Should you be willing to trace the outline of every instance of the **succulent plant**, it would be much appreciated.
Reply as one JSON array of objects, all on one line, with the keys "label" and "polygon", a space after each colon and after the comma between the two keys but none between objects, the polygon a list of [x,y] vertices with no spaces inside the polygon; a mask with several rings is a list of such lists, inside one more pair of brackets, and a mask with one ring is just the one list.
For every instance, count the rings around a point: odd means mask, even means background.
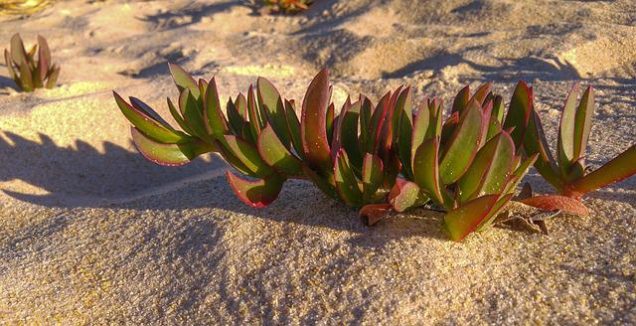
[{"label": "succulent plant", "polygon": [[[271,82],[262,77],[257,80],[256,87],[250,86],[246,96],[242,94],[228,101],[225,115],[222,110],[214,77],[208,82],[202,79],[197,83],[179,66],[171,64],[170,69],[180,94],[177,107],[168,98],[168,106],[173,117],[182,130],[178,130],[167,123],[151,108],[140,100],[130,97],[130,104],[114,92],[115,99],[121,111],[133,125],[132,138],[139,151],[152,162],[165,165],[181,165],[206,152],[216,152],[246,179],[228,171],[227,179],[237,196],[249,206],[264,207],[277,198],[284,182],[288,179],[308,179],[325,193],[353,207],[384,201],[398,171],[397,162],[387,149],[391,147],[391,141],[385,141],[387,134],[392,132],[392,126],[385,117],[390,114],[397,94],[387,94],[375,108],[363,95],[353,104],[348,98],[338,116],[334,112],[334,104],[330,102],[331,90],[327,70],[322,70],[309,85],[302,106],[300,120],[296,113],[295,102],[284,99]],[[365,127],[358,133],[359,124]]]},{"label": "succulent plant", "polygon": [[[15,34],[11,39],[10,51],[6,49],[4,53],[6,63],[10,76],[21,90],[28,92],[32,92],[37,88],[53,88],[56,84],[57,79],[60,71],[60,67],[52,64],[50,52],[47,42],[43,37],[38,35],[38,44],[35,45],[27,52],[23,44],[23,42],[19,34]],[[36,52],[38,56],[37,62],[35,58]]]},{"label": "succulent plant", "polygon": [[547,210],[560,210],[579,215],[587,215],[587,210],[579,200],[587,193],[621,180],[628,178],[636,173],[636,145],[632,144],[629,148],[607,163],[594,171],[589,172],[585,162],[586,148],[591,127],[594,108],[594,92],[591,86],[584,91],[577,106],[576,102],[579,86],[575,84],[566,98],[560,122],[557,145],[556,158],[553,156],[543,132],[543,127],[538,114],[534,107],[533,89],[521,81],[517,86],[517,95],[513,100],[519,104],[512,108],[503,127],[514,127],[516,132],[514,136],[516,144],[523,145],[523,149],[526,155],[537,155],[538,157],[534,165],[543,178],[555,188],[559,195],[552,195],[531,197],[521,200],[524,203]]},{"label": "succulent plant", "polygon": [[313,1],[311,0],[262,0],[263,4],[267,10],[274,13],[279,12],[290,14],[294,14],[302,11],[307,10]]},{"label": "succulent plant", "polygon": [[[483,84],[471,97],[469,87],[465,87],[455,98],[450,115],[442,124],[443,106],[439,99],[426,100],[418,112],[414,113],[410,104],[410,92],[406,95],[397,110],[397,151],[402,167],[401,173],[389,195],[389,204],[393,210],[399,212],[431,202],[445,210],[444,224],[453,240],[460,240],[470,233],[488,227],[497,215],[511,199],[519,182],[535,159],[536,155],[523,160],[518,152],[510,135],[511,130],[502,130],[504,108],[501,97],[491,93],[492,84]],[[363,213],[370,214],[375,222],[385,207],[375,205],[364,208]]]}]

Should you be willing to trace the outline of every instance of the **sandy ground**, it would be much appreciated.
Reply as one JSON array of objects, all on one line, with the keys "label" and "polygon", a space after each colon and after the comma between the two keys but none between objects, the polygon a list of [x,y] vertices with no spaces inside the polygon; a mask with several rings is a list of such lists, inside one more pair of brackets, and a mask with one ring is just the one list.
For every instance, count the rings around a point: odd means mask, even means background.
[{"label": "sandy ground", "polygon": [[[550,236],[499,228],[472,236],[461,244],[450,242],[441,230],[441,215],[420,210],[393,216],[374,228],[363,227],[354,212],[326,197],[305,182],[289,182],[272,207],[260,211],[246,207],[233,196],[222,175],[226,165],[210,156],[180,168],[163,168],[144,161],[131,144],[127,124],[112,100],[111,89],[146,100],[165,114],[165,96],[175,96],[165,61],[178,62],[198,76],[216,76],[224,97],[245,90],[258,74],[270,78],[287,97],[300,98],[311,77],[322,65],[332,69],[336,102],[362,91],[374,97],[404,82],[416,88],[417,96],[438,95],[448,102],[461,85],[492,81],[507,100],[518,78],[532,82],[549,137],[553,138],[564,95],[575,80],[596,86],[598,105],[590,141],[589,162],[599,165],[634,143],[636,134],[636,5],[633,1],[562,1],[468,0],[406,1],[320,1],[305,14],[293,17],[259,15],[240,1],[62,1],[31,17],[0,16],[0,42],[7,46],[12,34],[19,31],[29,44],[38,33],[45,35],[62,70],[58,88],[29,94],[17,93],[3,66],[0,71],[0,323],[16,324],[211,324],[462,324],[469,323],[530,324],[636,323],[636,179],[632,179],[590,195],[585,201],[593,213],[587,218],[559,217],[549,222]],[[533,172],[527,179],[538,190],[550,190]]]}]

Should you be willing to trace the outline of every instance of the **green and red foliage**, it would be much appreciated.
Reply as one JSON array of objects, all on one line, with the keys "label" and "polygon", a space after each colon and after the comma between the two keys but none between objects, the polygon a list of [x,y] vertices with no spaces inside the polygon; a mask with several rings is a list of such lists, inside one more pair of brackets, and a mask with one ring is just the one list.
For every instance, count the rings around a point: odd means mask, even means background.
[{"label": "green and red foliage", "polygon": [[117,105],[132,125],[132,138],[138,149],[149,160],[162,165],[183,165],[202,153],[216,152],[236,171],[227,173],[227,179],[238,198],[252,207],[265,207],[277,198],[285,181],[289,179],[309,180],[324,193],[358,210],[368,224],[374,224],[391,211],[401,212],[411,208],[431,205],[445,210],[444,225],[453,240],[460,240],[473,232],[487,228],[513,197],[519,182],[532,164],[565,196],[541,196],[526,198],[519,201],[539,208],[581,214],[588,211],[576,198],[588,191],[634,174],[634,146],[596,172],[586,174],[582,159],[588,134],[591,114],[591,90],[587,91],[578,110],[567,108],[560,134],[559,161],[552,160],[547,152],[538,117],[532,106],[532,89],[522,82],[517,85],[506,113],[502,97],[493,93],[491,84],[483,84],[472,94],[467,86],[456,96],[446,120],[442,101],[435,99],[425,100],[419,110],[413,110],[411,88],[403,87],[387,93],[375,104],[362,94],[355,102],[347,99],[338,114],[331,99],[332,90],[327,70],[320,71],[308,87],[298,115],[295,101],[283,98],[271,82],[262,78],[244,94],[229,99],[223,112],[214,78],[196,81],[179,66],[169,65],[179,96],[176,105],[168,98],[168,108],[180,129],[171,126],[142,101],[131,97],[128,103],[114,92]]},{"label": "green and red foliage", "polygon": [[[589,87],[584,91],[578,104],[576,102],[579,86],[575,84],[566,98],[562,112],[555,155],[551,151],[543,131],[543,127],[538,113],[535,109],[532,89],[521,81],[516,88],[521,91],[516,92],[513,100],[518,104],[509,114],[504,127],[514,127],[517,132],[516,142],[523,145],[523,149],[526,155],[537,155],[537,159],[534,165],[543,178],[555,188],[558,194],[527,199],[521,202],[546,210],[556,210],[569,211],[573,214],[586,215],[588,210],[581,208],[580,198],[590,192],[627,178],[636,173],[636,145],[632,145],[626,150],[599,168],[590,172],[585,163],[586,149],[591,128],[594,108],[595,104],[593,87]],[[575,205],[578,209],[572,210]]]},{"label": "green and red foliage", "polygon": [[[27,52],[19,34],[15,34],[11,39],[11,43],[10,50],[5,49],[4,54],[5,60],[10,77],[14,80],[19,89],[26,92],[31,92],[38,88],[46,87],[47,88],[53,88],[56,84],[57,79],[60,71],[60,67],[52,64],[50,50],[47,42],[43,37],[38,35],[38,44],[35,45]],[[35,57],[37,52],[37,61]]]}]

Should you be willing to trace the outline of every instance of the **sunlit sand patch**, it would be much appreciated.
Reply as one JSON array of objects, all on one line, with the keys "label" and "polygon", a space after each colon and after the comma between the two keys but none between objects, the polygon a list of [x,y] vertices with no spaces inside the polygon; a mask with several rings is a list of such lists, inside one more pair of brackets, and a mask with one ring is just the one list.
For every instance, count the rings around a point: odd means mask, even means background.
[{"label": "sunlit sand patch", "polygon": [[101,153],[105,153],[104,144],[105,140],[127,148],[130,146],[129,125],[110,101],[97,98],[78,99],[59,101],[38,106],[33,109],[27,114],[6,115],[0,117],[0,130],[6,133],[16,134],[24,138],[41,144],[45,141],[52,141],[57,147],[75,147],[78,140],[89,144]]},{"label": "sunlit sand patch", "polygon": [[597,77],[601,74],[610,70],[636,62],[636,38],[623,38],[619,41],[611,40],[607,38],[600,38],[595,40],[576,46],[560,55],[560,59],[574,68],[579,76],[583,78],[593,77]]},{"label": "sunlit sand patch", "polygon": [[44,89],[38,93],[39,96],[50,99],[57,99],[88,94],[113,88],[115,86],[106,82],[79,82],[71,84],[64,85],[51,89]]},{"label": "sunlit sand patch", "polygon": [[291,66],[285,65],[272,65],[268,64],[266,65],[256,65],[234,66],[228,66],[223,69],[226,72],[238,75],[249,76],[276,77],[292,77],[295,73],[295,68]]}]

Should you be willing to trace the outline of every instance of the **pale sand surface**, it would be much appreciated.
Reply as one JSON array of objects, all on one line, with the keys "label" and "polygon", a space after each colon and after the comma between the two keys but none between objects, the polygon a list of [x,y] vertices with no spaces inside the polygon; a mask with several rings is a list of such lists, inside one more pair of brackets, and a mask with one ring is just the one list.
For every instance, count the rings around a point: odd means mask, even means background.
[{"label": "pale sand surface", "polygon": [[[442,1],[319,1],[307,14],[293,17],[257,15],[239,1],[94,1],[63,1],[29,18],[0,16],[0,43],[7,46],[11,35],[19,30],[29,45],[39,32],[48,38],[55,60],[63,65],[59,88],[29,94],[16,93],[3,65],[0,71],[0,323],[82,324],[127,323],[174,324],[336,324],[341,323],[462,324],[467,323],[544,324],[636,323],[636,182],[634,178],[588,196],[585,202],[593,212],[588,218],[559,217],[549,222],[550,236],[497,228],[455,244],[441,231],[441,215],[420,210],[393,216],[372,229],[362,226],[355,212],[321,194],[307,182],[288,182],[276,203],[263,210],[248,209],[235,198],[222,175],[226,165],[211,156],[181,168],[163,168],[146,161],[131,146],[128,126],[112,100],[111,90],[141,98],[166,114],[165,97],[176,95],[164,62],[177,61],[198,76],[216,76],[224,98],[245,90],[258,74],[270,78],[286,96],[300,99],[311,77],[323,64],[331,68],[337,103],[362,90],[376,100],[382,92],[406,82],[416,88],[416,96],[439,95],[448,103],[462,85],[491,81],[507,100],[517,79],[532,82],[549,137],[553,139],[565,92],[577,79],[596,87],[598,105],[590,141],[589,162],[599,165],[634,143],[636,126],[636,5],[633,1]],[[550,190],[533,171],[527,178],[538,191]]]}]

